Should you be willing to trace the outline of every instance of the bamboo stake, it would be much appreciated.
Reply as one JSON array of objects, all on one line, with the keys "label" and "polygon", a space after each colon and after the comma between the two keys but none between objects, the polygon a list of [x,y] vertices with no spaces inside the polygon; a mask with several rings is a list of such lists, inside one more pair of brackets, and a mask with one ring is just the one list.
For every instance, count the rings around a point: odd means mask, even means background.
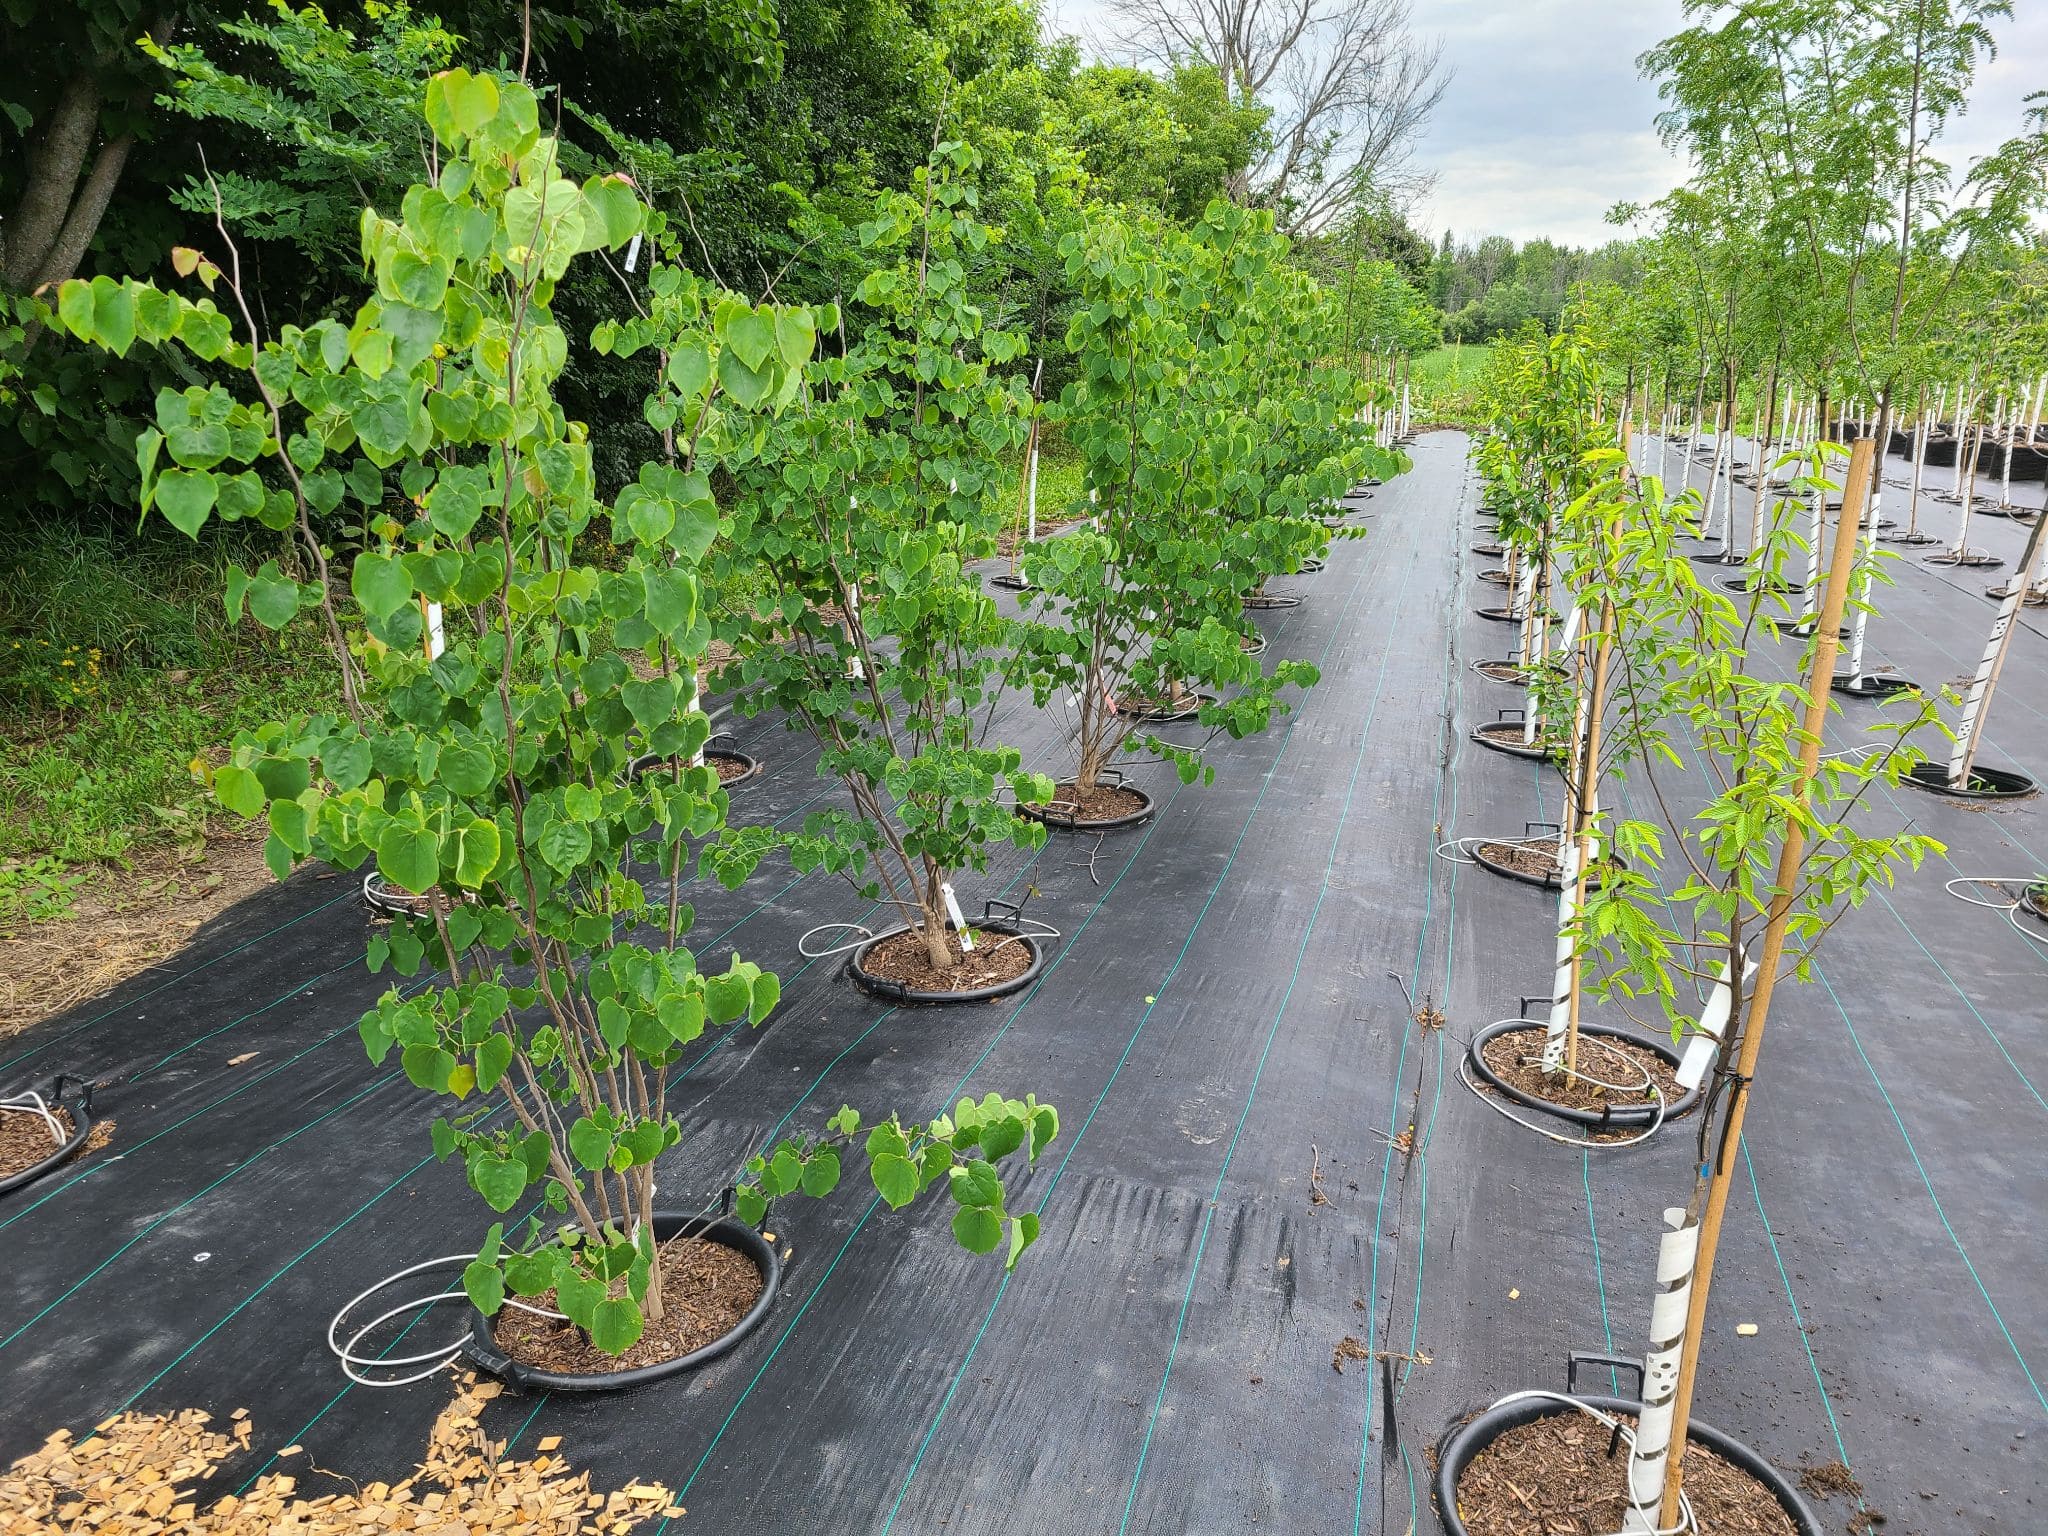
[{"label": "bamboo stake", "polygon": [[[1712,1272],[1734,1171],[1731,1154],[1740,1143],[1750,1085],[1755,1074],[1805,854],[1803,826],[1789,819],[1780,851],[1755,990],[1748,1005],[1720,1143],[1703,1192],[1696,1182],[1692,1212],[1705,1194],[1670,1439],[1675,1451],[1668,1462],[1659,1519],[1662,1527],[1673,1528],[1678,1523],[1683,1461]],[[1852,446],[1843,511],[1838,526],[1807,684],[1807,705],[1793,797],[1803,811],[1811,802],[1839,644],[1838,632],[1856,562],[1864,502],[1872,482],[1876,443],[1865,437]]]}]

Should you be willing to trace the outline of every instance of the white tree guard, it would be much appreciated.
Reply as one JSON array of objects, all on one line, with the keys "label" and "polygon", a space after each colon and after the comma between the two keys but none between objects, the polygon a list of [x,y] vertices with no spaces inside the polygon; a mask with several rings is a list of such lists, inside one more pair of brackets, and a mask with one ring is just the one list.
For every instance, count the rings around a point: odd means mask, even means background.
[{"label": "white tree guard", "polygon": [[1623,1536],[1651,1536],[1658,1531],[1658,1516],[1669,1457],[1678,1380],[1698,1246],[1699,1224],[1682,1208],[1672,1207],[1663,1212],[1665,1228],[1660,1243],[1648,1349],[1644,1361],[1643,1408],[1638,1421],[1628,1469],[1629,1500],[1622,1526]]},{"label": "white tree guard", "polygon": [[2035,521],[2014,579],[2006,589],[1964,703],[1948,765],[1948,785],[1956,790],[1966,787],[1981,738],[1983,722],[2016,629],[2019,611],[2044,547],[2043,531],[2048,528],[2048,513]]}]

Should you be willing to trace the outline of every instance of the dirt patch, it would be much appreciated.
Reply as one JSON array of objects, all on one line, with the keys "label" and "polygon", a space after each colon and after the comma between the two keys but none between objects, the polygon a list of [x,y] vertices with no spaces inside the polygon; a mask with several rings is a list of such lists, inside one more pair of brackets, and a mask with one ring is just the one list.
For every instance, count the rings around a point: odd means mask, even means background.
[{"label": "dirt patch", "polygon": [[[756,1304],[765,1287],[764,1276],[750,1257],[722,1244],[692,1238],[664,1245],[662,1273],[663,1318],[648,1319],[641,1338],[621,1356],[604,1355],[573,1322],[538,1317],[508,1306],[497,1315],[493,1332],[496,1343],[507,1356],[524,1365],[562,1374],[599,1374],[635,1369],[677,1359],[728,1335]],[[535,1305],[551,1306],[552,1294],[535,1299]]]},{"label": "dirt patch", "polygon": [[2023,895],[2021,902],[2022,907],[2044,922],[2048,922],[2048,885],[2038,885],[2029,888]]},{"label": "dirt patch", "polygon": [[922,932],[912,928],[882,939],[861,957],[860,970],[872,977],[893,982],[917,992],[959,992],[979,989],[1015,979],[1031,967],[1031,949],[1025,941],[983,930],[975,932],[976,945],[972,951],[963,950],[958,933],[948,931],[947,944],[957,964],[943,972],[932,967]]},{"label": "dirt patch", "polygon": [[530,1536],[575,1536],[625,1532],[685,1514],[662,1485],[635,1481],[610,1494],[593,1491],[588,1474],[573,1474],[557,1450],[560,1436],[545,1436],[532,1460],[512,1460],[478,1425],[486,1402],[500,1395],[500,1386],[464,1377],[456,1395],[436,1419],[423,1460],[405,1468],[402,1481],[360,1484],[319,1467],[299,1444],[279,1450],[274,1465],[238,1496],[206,1485],[228,1458],[253,1450],[253,1423],[245,1409],[235,1411],[223,1432],[204,1411],[119,1415],[81,1440],[63,1428],[0,1476],[0,1528],[10,1532],[93,1531],[121,1536],[265,1536],[283,1530],[306,1536],[357,1536],[366,1531],[462,1532],[515,1529]]},{"label": "dirt patch", "polygon": [[[46,1160],[63,1144],[53,1138],[49,1125],[40,1114],[10,1110],[0,1113],[0,1178],[9,1177]],[[63,1129],[63,1141],[68,1141],[76,1126],[69,1110],[53,1106],[51,1113]]]},{"label": "dirt patch", "polygon": [[[1569,1108],[1596,1112],[1606,1106],[1636,1107],[1652,1101],[1646,1089],[1605,1090],[1590,1082],[1570,1078],[1562,1071],[1546,1075],[1540,1063],[1546,1030],[1538,1027],[1503,1031],[1487,1040],[1480,1051],[1487,1066],[1500,1080],[1527,1095]],[[1596,1077],[1612,1082],[1631,1082],[1637,1078],[1636,1065],[1648,1073],[1668,1105],[1676,1103],[1684,1091],[1677,1083],[1674,1067],[1657,1053],[1627,1040],[1582,1034],[1578,1067],[1583,1077]],[[1624,1067],[1611,1053],[1618,1052],[1632,1065]]]},{"label": "dirt patch", "polygon": [[1367,1361],[1372,1358],[1371,1351],[1355,1337],[1346,1335],[1333,1348],[1332,1365],[1337,1374],[1342,1374],[1345,1361]]},{"label": "dirt patch", "polygon": [[[1548,1416],[1505,1432],[1478,1454],[1459,1476],[1457,1510],[1471,1536],[1586,1536],[1620,1529],[1626,1504],[1627,1446],[1608,1456],[1612,1432],[1583,1414],[1568,1412]],[[1796,1527],[1772,1493],[1754,1477],[1695,1443],[1684,1457],[1684,1485],[1696,1516],[1698,1536],[1796,1536]]]},{"label": "dirt patch", "polygon": [[1800,1468],[1798,1480],[1803,1490],[1818,1497],[1836,1497],[1859,1498],[1862,1493],[1862,1486],[1845,1465],[1838,1461]]},{"label": "dirt patch", "polygon": [[0,1039],[54,1016],[177,954],[205,923],[245,896],[275,882],[263,863],[261,838],[214,836],[194,858],[188,850],[166,849],[134,855],[127,868],[97,867],[88,871],[68,916],[0,932]]},{"label": "dirt patch", "polygon": [[1072,780],[1057,784],[1052,803],[1036,810],[1062,818],[1072,816],[1076,825],[1085,827],[1091,823],[1113,820],[1143,811],[1147,802],[1143,795],[1126,786],[1100,782],[1085,791],[1078,788]]}]

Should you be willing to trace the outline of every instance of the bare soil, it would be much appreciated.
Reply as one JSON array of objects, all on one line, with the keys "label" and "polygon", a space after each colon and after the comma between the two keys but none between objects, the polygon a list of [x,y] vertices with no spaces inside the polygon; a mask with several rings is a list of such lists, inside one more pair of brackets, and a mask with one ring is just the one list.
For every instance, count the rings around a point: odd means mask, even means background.
[{"label": "bare soil", "polygon": [[[1626,1502],[1627,1446],[1608,1456],[1611,1431],[1576,1411],[1547,1416],[1503,1433],[1476,1456],[1459,1477],[1457,1511],[1472,1536],[1591,1536],[1620,1529]],[[1698,1536],[1796,1536],[1796,1527],[1771,1492],[1752,1476],[1695,1443],[1684,1460],[1684,1486],[1696,1517]]]},{"label": "bare soil", "polygon": [[[60,1144],[52,1139],[50,1128],[40,1115],[30,1112],[0,1111],[0,1178],[10,1177],[45,1160],[55,1152]],[[68,1110],[54,1107],[52,1113],[63,1129],[65,1141],[69,1140],[76,1127]]]},{"label": "bare soil", "polygon": [[[765,1277],[750,1257],[721,1244],[692,1238],[664,1244],[662,1266],[663,1318],[648,1320],[640,1339],[620,1357],[601,1353],[581,1329],[569,1321],[538,1317],[507,1305],[497,1316],[493,1332],[497,1346],[518,1363],[561,1374],[601,1374],[641,1368],[680,1358],[725,1336],[748,1314],[765,1289]],[[552,1306],[551,1293],[535,1300],[535,1305]]]},{"label": "bare soil", "polygon": [[2022,905],[2034,915],[2044,921],[2048,921],[2048,886],[2034,886],[2027,890],[2022,899]]},{"label": "bare soil", "polygon": [[1052,805],[1038,809],[1063,816],[1072,815],[1076,825],[1085,826],[1092,822],[1109,821],[1140,812],[1146,804],[1145,797],[1134,790],[1121,785],[1100,783],[1085,791],[1078,789],[1074,781],[1064,781],[1056,786]]},{"label": "bare soil", "polygon": [[263,862],[261,838],[213,835],[200,848],[165,848],[131,856],[128,868],[96,868],[82,885],[69,915],[0,932],[0,1039],[52,1017],[176,955],[205,923],[248,894],[275,883]]},{"label": "bare soil", "polygon": [[[1545,1075],[1540,1062],[1546,1032],[1541,1027],[1504,1031],[1488,1040],[1482,1048],[1483,1059],[1496,1076],[1523,1093],[1569,1108],[1596,1112],[1604,1106],[1636,1106],[1652,1102],[1646,1090],[1607,1090],[1567,1076],[1561,1069],[1556,1075]],[[1616,1082],[1632,1082],[1638,1074],[1614,1059],[1610,1052],[1617,1052],[1648,1073],[1669,1106],[1683,1095],[1672,1065],[1654,1051],[1614,1037],[1585,1035],[1580,1038],[1579,1073]]]},{"label": "bare soil", "polygon": [[868,975],[895,982],[914,991],[939,992],[970,991],[1015,979],[1031,967],[1031,949],[1025,941],[978,930],[973,951],[962,950],[958,933],[948,931],[947,944],[957,963],[948,971],[933,969],[922,932],[910,928],[880,941],[861,958],[860,967]]}]

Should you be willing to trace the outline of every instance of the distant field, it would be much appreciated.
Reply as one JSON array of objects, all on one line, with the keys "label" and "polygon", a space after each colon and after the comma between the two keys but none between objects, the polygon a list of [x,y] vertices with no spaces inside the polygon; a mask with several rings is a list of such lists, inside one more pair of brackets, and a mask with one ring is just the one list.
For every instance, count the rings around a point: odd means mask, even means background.
[{"label": "distant field", "polygon": [[1415,357],[1412,367],[1412,412],[1417,421],[1468,422],[1476,417],[1478,393],[1491,361],[1491,344],[1468,344],[1441,347]]}]

